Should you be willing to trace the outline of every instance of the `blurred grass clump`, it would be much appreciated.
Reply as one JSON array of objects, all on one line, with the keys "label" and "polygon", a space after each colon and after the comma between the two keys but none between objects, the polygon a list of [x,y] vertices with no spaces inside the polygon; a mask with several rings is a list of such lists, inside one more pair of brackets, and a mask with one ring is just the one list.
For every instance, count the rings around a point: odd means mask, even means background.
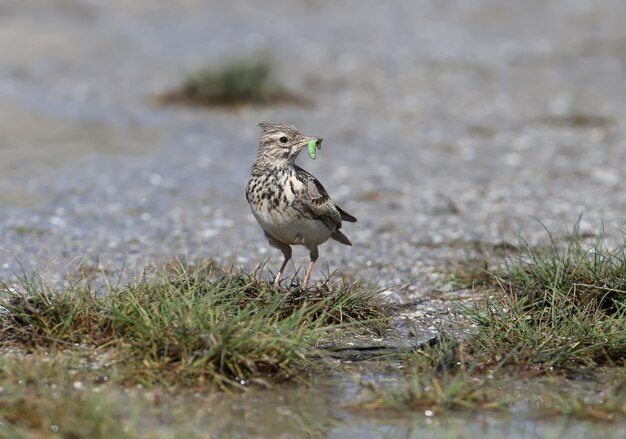
[{"label": "blurred grass clump", "polygon": [[297,96],[278,83],[268,61],[255,57],[248,59],[243,58],[232,60],[221,66],[206,66],[189,75],[180,86],[158,98],[158,102],[166,104],[183,104],[197,106],[225,106],[247,104],[254,104],[267,105],[285,103],[304,103],[303,99]]}]

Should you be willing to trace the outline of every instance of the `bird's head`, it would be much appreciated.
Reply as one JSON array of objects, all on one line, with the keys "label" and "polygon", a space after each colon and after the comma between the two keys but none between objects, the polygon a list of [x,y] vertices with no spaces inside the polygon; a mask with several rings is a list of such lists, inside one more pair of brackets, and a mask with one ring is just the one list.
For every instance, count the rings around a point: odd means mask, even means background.
[{"label": "bird's head", "polygon": [[[319,148],[322,141],[321,137],[309,137],[302,135],[294,126],[277,123],[264,122],[258,125],[264,130],[259,143],[257,159],[269,160],[273,164],[277,165],[286,164],[293,164],[300,151],[307,148],[310,144],[315,147]],[[315,157],[313,153],[312,157]]]}]

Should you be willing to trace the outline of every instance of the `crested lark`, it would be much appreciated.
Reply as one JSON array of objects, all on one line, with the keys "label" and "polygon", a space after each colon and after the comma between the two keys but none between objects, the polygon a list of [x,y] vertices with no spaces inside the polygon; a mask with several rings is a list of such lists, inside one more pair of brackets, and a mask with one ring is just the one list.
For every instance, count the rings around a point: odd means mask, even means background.
[{"label": "crested lark", "polygon": [[273,285],[277,287],[286,266],[292,255],[291,245],[303,245],[310,251],[310,259],[302,286],[306,288],[315,262],[319,254],[317,246],[332,238],[346,245],[352,245],[350,241],[340,230],[343,221],[356,222],[356,218],[344,211],[332,201],[320,182],[313,176],[295,164],[295,160],[301,150],[309,146],[309,155],[314,158],[315,147],[320,148],[321,138],[303,136],[295,127],[277,123],[262,123],[258,125],[263,129],[258,151],[246,189],[246,197],[253,214],[263,229],[270,245],[281,250],[284,256],[284,260],[276,276]]}]

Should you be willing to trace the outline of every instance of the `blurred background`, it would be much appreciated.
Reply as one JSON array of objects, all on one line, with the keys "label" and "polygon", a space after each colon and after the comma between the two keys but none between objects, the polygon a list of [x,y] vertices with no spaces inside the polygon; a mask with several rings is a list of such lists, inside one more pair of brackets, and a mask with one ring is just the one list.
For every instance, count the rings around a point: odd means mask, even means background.
[{"label": "blurred background", "polygon": [[[447,265],[475,251],[490,251],[516,244],[520,233],[533,242],[547,239],[542,225],[556,233],[570,229],[582,212],[581,230],[590,236],[604,231],[617,235],[626,226],[624,184],[626,149],[626,3],[620,0],[534,0],[356,1],[304,0],[295,1],[123,0],[1,0],[0,11],[0,278],[37,267],[60,275],[72,270],[117,272],[182,257],[192,261],[209,258],[250,269],[268,257],[274,270],[282,257],[269,248],[245,201],[244,189],[257,146],[260,121],[278,121],[296,125],[304,134],[324,137],[324,144],[315,163],[303,155],[298,162],[322,181],[335,201],[360,219],[345,230],[355,244],[351,249],[331,242],[321,248],[320,266],[386,284],[411,281],[414,292],[436,279]],[[295,269],[307,263],[306,250],[295,251]],[[197,83],[207,76],[210,85]]]}]

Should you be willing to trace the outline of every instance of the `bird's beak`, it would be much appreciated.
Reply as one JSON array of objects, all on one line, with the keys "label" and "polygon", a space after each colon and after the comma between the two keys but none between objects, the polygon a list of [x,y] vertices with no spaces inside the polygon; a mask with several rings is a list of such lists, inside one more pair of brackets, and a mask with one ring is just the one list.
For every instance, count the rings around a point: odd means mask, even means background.
[{"label": "bird's beak", "polygon": [[319,150],[321,147],[321,143],[323,140],[323,138],[317,137],[304,137],[302,141],[298,143],[298,147],[304,147],[308,145],[312,142],[316,145]]}]

